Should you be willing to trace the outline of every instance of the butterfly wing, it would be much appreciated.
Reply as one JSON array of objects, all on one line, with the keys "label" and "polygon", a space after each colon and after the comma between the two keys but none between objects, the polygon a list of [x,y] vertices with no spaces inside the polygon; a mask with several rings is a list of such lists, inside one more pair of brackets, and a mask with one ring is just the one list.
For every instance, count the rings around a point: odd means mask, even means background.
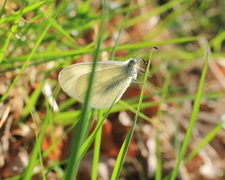
[{"label": "butterfly wing", "polygon": [[[126,74],[126,65],[124,62],[112,61],[107,61],[105,62],[101,62],[97,63],[95,78],[91,94],[90,106],[98,109],[110,107],[112,104],[117,102],[125,91],[131,82],[133,78]],[[92,63],[82,63],[78,64],[72,65],[62,70],[59,75],[59,82],[63,90],[70,96],[82,102],[84,102],[86,95],[92,68]]]},{"label": "butterfly wing", "polygon": [[58,80],[59,78],[59,83],[62,88],[67,94],[75,99],[79,99],[78,98],[75,92],[76,84],[77,81],[82,74],[90,73],[91,71],[92,63],[82,63],[78,64],[75,64],[68,67],[62,70],[59,75]]}]

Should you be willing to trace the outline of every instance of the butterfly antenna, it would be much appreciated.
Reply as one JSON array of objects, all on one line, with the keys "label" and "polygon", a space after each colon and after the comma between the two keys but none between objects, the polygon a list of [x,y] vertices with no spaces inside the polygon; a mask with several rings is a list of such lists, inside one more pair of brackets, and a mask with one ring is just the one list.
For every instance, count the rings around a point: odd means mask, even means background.
[{"label": "butterfly antenna", "polygon": [[154,49],[158,50],[158,47],[150,47],[146,49],[135,55],[134,58],[143,53],[152,49]]}]

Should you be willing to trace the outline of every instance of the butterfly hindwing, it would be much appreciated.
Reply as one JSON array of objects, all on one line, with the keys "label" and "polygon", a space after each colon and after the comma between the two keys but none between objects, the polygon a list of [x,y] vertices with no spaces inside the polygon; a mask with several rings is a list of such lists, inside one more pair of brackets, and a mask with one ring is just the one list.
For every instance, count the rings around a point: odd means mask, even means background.
[{"label": "butterfly hindwing", "polygon": [[77,99],[77,97],[74,90],[76,87],[75,85],[81,74],[86,73],[90,73],[92,65],[91,66],[91,63],[85,65],[81,64],[78,64],[72,65],[62,70],[59,75],[59,82],[63,90],[70,96],[76,99]]}]

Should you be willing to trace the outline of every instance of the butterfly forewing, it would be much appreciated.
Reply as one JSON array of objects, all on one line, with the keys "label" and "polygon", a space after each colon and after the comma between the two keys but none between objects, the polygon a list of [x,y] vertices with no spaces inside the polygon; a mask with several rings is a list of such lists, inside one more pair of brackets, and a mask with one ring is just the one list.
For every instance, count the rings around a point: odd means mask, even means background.
[{"label": "butterfly forewing", "polygon": [[[131,77],[126,77],[128,76],[124,73],[120,73],[124,71],[124,65],[120,63],[120,66],[115,67],[117,68],[111,67],[106,68],[108,69],[101,69],[100,71],[96,70],[96,72],[93,87],[92,85],[90,104],[91,107],[100,108],[104,108],[109,107],[114,103],[118,101],[126,89],[129,85],[131,83],[132,79]],[[90,73],[86,73],[86,74],[81,75],[78,79],[76,83],[76,93],[75,93],[78,97],[79,101],[83,102],[86,96],[88,86],[88,82],[90,78]]]}]

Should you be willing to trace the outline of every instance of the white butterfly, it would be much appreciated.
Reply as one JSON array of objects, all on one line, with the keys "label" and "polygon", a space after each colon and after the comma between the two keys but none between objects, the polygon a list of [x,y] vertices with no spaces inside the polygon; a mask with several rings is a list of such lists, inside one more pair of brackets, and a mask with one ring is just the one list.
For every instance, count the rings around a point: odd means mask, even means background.
[{"label": "white butterfly", "polygon": [[[115,61],[103,61],[97,62],[97,65],[95,75],[94,83],[92,87],[91,97],[90,102],[90,107],[98,109],[108,108],[119,100],[132,81],[136,79],[137,75],[138,69],[142,69],[139,66],[139,61],[133,58],[131,58],[125,62]],[[90,77],[91,72],[92,68],[92,63],[91,62],[87,63],[80,63],[72,65],[62,70],[59,74],[59,81],[60,85],[65,92],[70,96],[75,99],[83,103],[85,99]]]}]

